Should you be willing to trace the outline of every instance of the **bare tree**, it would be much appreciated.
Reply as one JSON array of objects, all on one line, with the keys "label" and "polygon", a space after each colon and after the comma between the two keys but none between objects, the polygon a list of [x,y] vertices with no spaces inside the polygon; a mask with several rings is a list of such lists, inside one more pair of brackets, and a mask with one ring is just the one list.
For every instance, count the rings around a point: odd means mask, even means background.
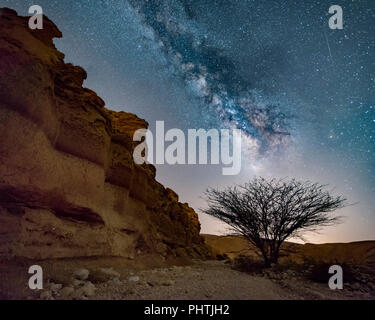
[{"label": "bare tree", "polygon": [[267,180],[263,178],[256,178],[241,186],[230,187],[222,191],[215,189],[208,189],[205,194],[208,205],[207,209],[201,210],[207,214],[213,216],[227,223],[235,233],[243,236],[259,249],[264,259],[265,264],[268,268],[273,263],[277,263],[281,245],[287,238],[301,236],[301,232],[308,231],[314,231],[320,227],[332,225],[339,222],[340,217],[332,215],[333,211],[343,207],[346,200],[340,196],[335,197],[325,190],[325,185],[315,183],[292,180],[277,179]]}]

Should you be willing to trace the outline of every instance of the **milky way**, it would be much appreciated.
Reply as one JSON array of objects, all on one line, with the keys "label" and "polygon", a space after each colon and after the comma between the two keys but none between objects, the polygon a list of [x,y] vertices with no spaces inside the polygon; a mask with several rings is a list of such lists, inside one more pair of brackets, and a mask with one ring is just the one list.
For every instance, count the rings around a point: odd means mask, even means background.
[{"label": "milky way", "polygon": [[251,81],[238,74],[236,65],[217,48],[207,43],[207,36],[194,19],[193,11],[187,1],[140,1],[132,0],[131,3],[141,17],[144,23],[153,33],[152,40],[158,42],[160,47],[179,75],[185,80],[188,89],[192,90],[201,100],[201,105],[210,121],[215,120],[224,128],[233,127],[239,129],[255,141],[261,153],[272,147],[276,147],[285,143],[289,135],[286,118],[277,105],[263,105],[257,104],[252,95]]}]

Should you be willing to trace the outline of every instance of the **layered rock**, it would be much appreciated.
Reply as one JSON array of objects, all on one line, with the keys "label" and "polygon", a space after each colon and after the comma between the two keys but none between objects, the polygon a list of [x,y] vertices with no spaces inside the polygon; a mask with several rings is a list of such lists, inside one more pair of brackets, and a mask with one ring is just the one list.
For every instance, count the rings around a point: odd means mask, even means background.
[{"label": "layered rock", "polygon": [[21,256],[31,258],[48,258],[98,256],[118,256],[132,258],[138,255],[149,254],[202,257],[208,253],[200,234],[200,226],[197,215],[190,206],[178,202],[178,196],[171,190],[165,188],[155,180],[155,167],[148,165],[140,166],[135,164],[132,157],[134,145],[132,138],[134,131],[148,126],[147,122],[130,113],[109,111],[105,108],[103,100],[92,91],[81,86],[87,75],[83,68],[64,63],[64,55],[54,47],[53,38],[62,36],[57,27],[44,16],[44,30],[29,30],[28,18],[20,17],[12,10],[2,9],[0,15],[0,244],[0,256]]}]

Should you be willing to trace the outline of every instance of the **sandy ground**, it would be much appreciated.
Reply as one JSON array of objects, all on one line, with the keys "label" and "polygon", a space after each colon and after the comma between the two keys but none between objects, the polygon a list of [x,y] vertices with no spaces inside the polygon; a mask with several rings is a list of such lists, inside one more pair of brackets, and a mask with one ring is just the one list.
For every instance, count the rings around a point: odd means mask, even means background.
[{"label": "sandy ground", "polygon": [[234,300],[235,299],[283,299],[294,298],[290,293],[271,281],[260,277],[255,277],[233,270],[223,262],[215,261],[207,261],[205,262],[198,262],[191,266],[179,267],[162,268],[140,272],[136,275],[141,279],[137,282],[127,281],[113,285],[108,283],[100,284],[98,287],[97,294],[92,298],[105,299],[196,299],[200,300],[211,299]]},{"label": "sandy ground", "polygon": [[[375,292],[367,293],[345,289],[341,290],[330,290],[327,284],[316,283],[294,275],[288,275],[277,279],[264,275],[252,275],[235,270],[228,261],[194,261],[191,265],[162,267],[150,269],[140,267],[133,269],[131,263],[116,259],[115,265],[113,259],[99,261],[91,260],[76,260],[44,262],[45,278],[45,291],[31,291],[27,285],[28,275],[21,276],[24,272],[27,263],[19,264],[5,275],[4,268],[0,269],[2,280],[0,284],[0,299],[38,299],[42,298],[53,299],[129,300],[148,299],[162,300],[166,299],[197,300],[251,300],[268,299],[273,300],[298,299],[375,299]],[[87,268],[90,273],[89,278],[77,283],[72,280],[74,273],[81,268]],[[109,267],[116,273],[104,279],[94,275],[99,267]],[[90,293],[86,295],[79,289],[81,285],[88,286]],[[62,289],[71,287],[69,295],[64,295]],[[56,291],[51,290],[50,282],[59,287]]]},{"label": "sandy ground", "polygon": [[371,295],[354,294],[348,291],[331,291],[327,285],[314,283],[291,278],[280,280],[273,280],[260,276],[254,276],[241,272],[232,269],[230,265],[222,261],[208,261],[204,262],[196,262],[193,266],[181,267],[161,268],[138,273],[139,282],[125,281],[104,283],[97,286],[97,292],[92,299],[166,299],[231,300],[254,300],[265,299],[269,300],[302,299],[372,299]]}]

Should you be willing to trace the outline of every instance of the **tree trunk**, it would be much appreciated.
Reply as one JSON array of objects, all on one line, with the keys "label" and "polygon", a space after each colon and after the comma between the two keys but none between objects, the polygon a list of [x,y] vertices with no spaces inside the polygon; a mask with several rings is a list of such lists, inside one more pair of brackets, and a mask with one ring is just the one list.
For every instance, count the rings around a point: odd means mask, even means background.
[{"label": "tree trunk", "polygon": [[271,267],[271,263],[270,259],[267,255],[267,252],[263,250],[260,251],[262,251],[262,255],[264,259],[265,267],[267,268]]},{"label": "tree trunk", "polygon": [[279,263],[278,262],[279,256],[279,248],[276,248],[272,253],[271,257],[270,258],[270,263],[275,264]]},{"label": "tree trunk", "polygon": [[271,260],[266,256],[268,255],[265,255],[263,256],[265,265],[266,268],[270,268],[271,266]]}]

